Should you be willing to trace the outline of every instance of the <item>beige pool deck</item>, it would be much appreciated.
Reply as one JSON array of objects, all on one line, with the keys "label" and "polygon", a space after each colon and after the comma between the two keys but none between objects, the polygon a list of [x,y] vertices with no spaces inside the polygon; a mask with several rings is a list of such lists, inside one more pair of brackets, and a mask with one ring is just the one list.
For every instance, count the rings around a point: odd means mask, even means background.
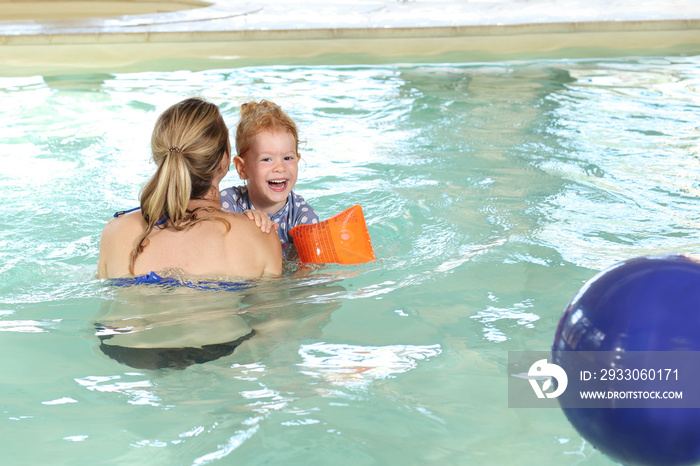
[{"label": "beige pool deck", "polygon": [[449,61],[482,61],[541,58],[572,58],[629,55],[700,54],[700,0],[415,0],[317,0],[298,2],[285,0],[252,2],[231,0],[111,0],[54,1],[50,0],[0,0],[0,76],[44,75],[153,70],[198,69],[255,65],[430,62]]}]

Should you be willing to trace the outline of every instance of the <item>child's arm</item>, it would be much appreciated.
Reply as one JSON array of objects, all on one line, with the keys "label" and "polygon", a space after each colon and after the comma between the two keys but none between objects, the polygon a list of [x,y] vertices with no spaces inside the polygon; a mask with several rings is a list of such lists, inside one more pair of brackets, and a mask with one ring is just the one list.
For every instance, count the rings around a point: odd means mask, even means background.
[{"label": "child's arm", "polygon": [[295,194],[295,204],[299,205],[295,213],[293,225],[294,226],[305,224],[314,224],[319,222],[320,220],[314,209],[308,204],[306,202],[302,196]]},{"label": "child's arm", "polygon": [[220,195],[222,208],[227,211],[246,215],[250,219],[255,221],[257,226],[265,233],[269,233],[272,228],[278,229],[279,225],[271,221],[269,215],[264,212],[251,209],[247,209],[248,206],[252,207],[246,197],[245,200],[241,198],[242,194],[240,188],[232,187],[221,190]]}]

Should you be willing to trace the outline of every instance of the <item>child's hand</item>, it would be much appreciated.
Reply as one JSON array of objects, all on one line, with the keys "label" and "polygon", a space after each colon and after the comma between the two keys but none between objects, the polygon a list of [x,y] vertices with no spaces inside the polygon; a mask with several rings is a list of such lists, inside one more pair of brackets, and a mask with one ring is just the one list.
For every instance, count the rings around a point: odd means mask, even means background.
[{"label": "child's hand", "polygon": [[275,232],[279,227],[278,223],[272,221],[268,214],[264,212],[257,210],[252,209],[244,211],[244,215],[245,215],[252,220],[254,220],[256,224],[263,232],[268,233],[274,228]]}]

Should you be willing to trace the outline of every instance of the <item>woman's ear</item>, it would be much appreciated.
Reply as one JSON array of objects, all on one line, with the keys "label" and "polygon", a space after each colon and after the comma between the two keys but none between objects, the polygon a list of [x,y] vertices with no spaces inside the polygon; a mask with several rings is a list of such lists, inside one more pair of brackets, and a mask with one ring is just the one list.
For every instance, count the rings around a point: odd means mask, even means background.
[{"label": "woman's ear", "polygon": [[223,177],[224,176],[229,172],[231,163],[231,160],[230,147],[228,152],[225,152],[224,156],[221,161],[219,170],[223,173]]},{"label": "woman's ear", "polygon": [[244,180],[248,179],[247,170],[246,172],[245,162],[243,158],[239,156],[235,156],[233,160],[233,162],[240,179]]}]

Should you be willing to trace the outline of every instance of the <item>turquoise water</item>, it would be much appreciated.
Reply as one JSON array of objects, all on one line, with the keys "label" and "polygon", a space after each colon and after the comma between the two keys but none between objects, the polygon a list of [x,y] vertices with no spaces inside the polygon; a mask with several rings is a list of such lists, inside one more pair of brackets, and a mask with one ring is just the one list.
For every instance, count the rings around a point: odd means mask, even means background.
[{"label": "turquoise water", "polygon": [[[649,57],[626,59],[423,65],[270,67],[87,76],[0,78],[0,185],[4,209],[0,221],[0,423],[3,464],[576,464],[595,465],[612,463],[577,435],[558,409],[510,409],[507,405],[507,353],[516,350],[549,350],[561,312],[578,288],[598,271],[614,262],[639,255],[700,252],[697,213],[700,208],[699,164],[700,57]],[[286,276],[239,293],[145,288],[118,291],[94,279],[101,229],[114,211],[137,205],[138,190],[154,168],[148,161],[149,138],[156,116],[175,101],[198,94],[220,105],[230,127],[236,123],[238,107],[245,100],[267,98],[281,104],[298,121],[304,142],[298,189],[324,219],[354,204],[362,204],[378,261],[357,266],[325,266]],[[139,370],[110,359],[100,349],[95,323],[148,330],[159,338],[199,345],[232,340],[254,328],[256,334],[228,356],[181,370]],[[231,173],[222,186],[239,182]]]}]

